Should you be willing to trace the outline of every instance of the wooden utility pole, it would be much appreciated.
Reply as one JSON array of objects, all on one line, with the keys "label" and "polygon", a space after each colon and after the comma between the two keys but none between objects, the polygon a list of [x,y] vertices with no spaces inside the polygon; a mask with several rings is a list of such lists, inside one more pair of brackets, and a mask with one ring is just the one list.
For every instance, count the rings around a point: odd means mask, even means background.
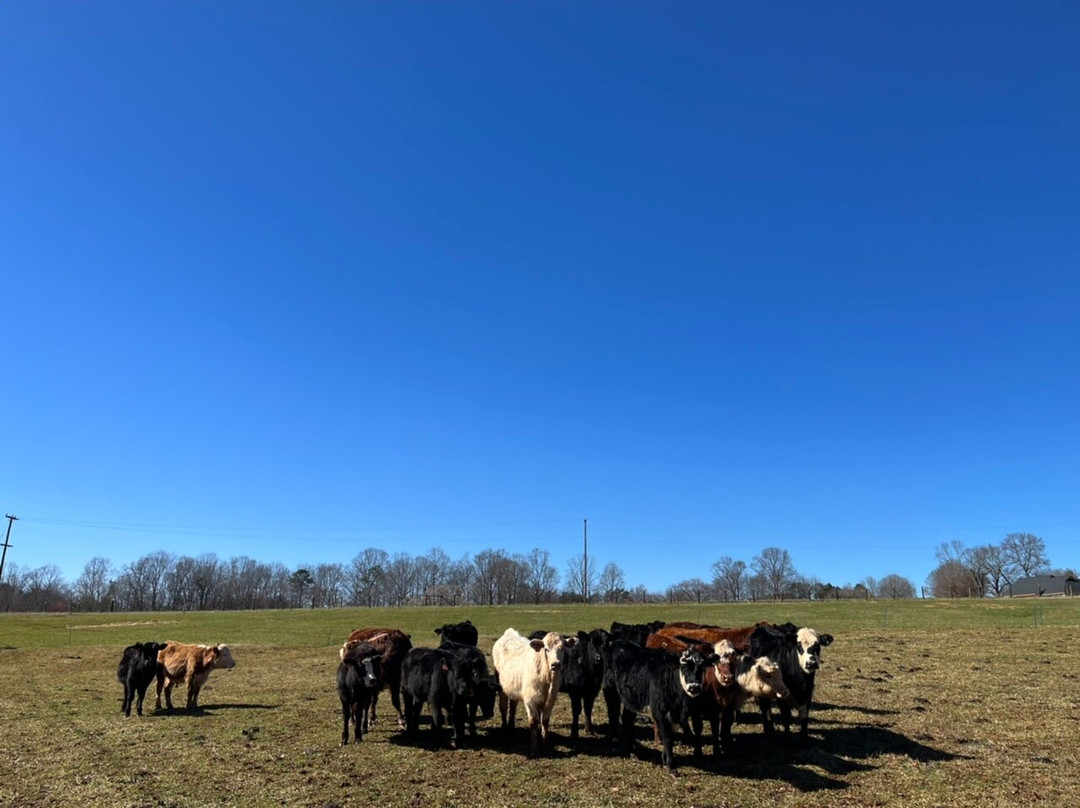
[{"label": "wooden utility pole", "polygon": [[3,569],[7,550],[10,545],[9,542],[11,530],[13,522],[18,520],[17,516],[6,514],[5,516],[9,521],[3,546],[2,554],[0,554],[0,583],[3,583]]},{"label": "wooden utility pole", "polygon": [[589,595],[588,554],[587,531],[587,518],[583,520],[584,537],[583,538],[584,544],[582,577],[583,599],[583,605],[587,605]]}]

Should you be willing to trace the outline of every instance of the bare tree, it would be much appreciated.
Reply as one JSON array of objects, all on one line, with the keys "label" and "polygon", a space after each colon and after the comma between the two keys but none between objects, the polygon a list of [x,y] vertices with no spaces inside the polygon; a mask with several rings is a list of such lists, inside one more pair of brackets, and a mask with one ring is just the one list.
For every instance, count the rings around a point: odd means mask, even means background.
[{"label": "bare tree", "polygon": [[583,599],[587,593],[591,595],[595,591],[597,582],[596,561],[594,557],[586,557],[582,554],[576,554],[567,563],[565,579],[567,592],[574,594]]},{"label": "bare tree", "polygon": [[426,555],[416,558],[416,589],[423,605],[430,605],[443,599],[443,589],[452,564],[451,559],[441,548],[435,547]]},{"label": "bare tree", "polygon": [[554,598],[558,585],[558,572],[551,563],[549,551],[536,548],[531,551],[525,560],[525,582],[529,592],[529,596],[533,603],[547,602]]},{"label": "bare tree", "polygon": [[84,567],[82,575],[77,579],[74,588],[74,596],[80,608],[88,610],[101,610],[107,607],[106,597],[108,592],[109,584],[114,575],[114,571],[111,563],[108,559],[101,557],[94,557],[88,561]]},{"label": "bare tree", "polygon": [[755,573],[746,579],[746,587],[747,597],[752,601],[759,601],[768,598],[770,595],[769,583],[763,574],[759,573]]},{"label": "bare tree", "polygon": [[416,576],[416,565],[414,559],[407,553],[401,552],[395,554],[390,560],[385,572],[384,581],[386,595],[388,599],[388,605],[397,607],[407,604],[415,592]]},{"label": "bare tree", "polygon": [[618,603],[625,595],[625,575],[619,566],[612,561],[605,565],[598,578],[598,590],[605,603]]},{"label": "bare tree", "polygon": [[352,605],[371,607],[379,605],[384,575],[389,563],[389,556],[385,551],[377,548],[367,548],[352,559],[346,572],[348,593],[348,602]]},{"label": "bare tree", "polygon": [[190,611],[198,608],[198,596],[195,586],[196,571],[198,565],[196,559],[190,556],[182,556],[174,561],[165,579],[165,600],[169,609],[180,611]]},{"label": "bare tree", "polygon": [[699,604],[709,600],[712,592],[711,586],[702,579],[697,577],[680,581],[669,589],[669,599],[678,602],[691,602]]},{"label": "bare tree", "polygon": [[742,560],[735,560],[728,556],[724,556],[712,565],[713,585],[718,595],[722,600],[736,602],[743,599],[745,594],[746,574],[747,565]]},{"label": "bare tree", "polygon": [[891,574],[884,577],[878,584],[877,591],[878,597],[892,599],[906,599],[915,597],[915,586],[908,578],[895,574]]},{"label": "bare tree", "polygon": [[486,549],[476,554],[473,560],[473,579],[474,601],[480,605],[495,605],[499,602],[500,588],[501,564],[507,557],[503,550]]},{"label": "bare tree", "polygon": [[768,596],[775,600],[780,600],[796,576],[796,572],[790,556],[787,550],[776,547],[768,547],[752,560],[751,565],[755,572],[764,579]]},{"label": "bare tree", "polygon": [[312,573],[312,608],[331,608],[340,606],[343,602],[346,576],[342,565],[333,563],[323,563],[316,566]]},{"label": "bare tree", "polygon": [[927,584],[935,598],[981,597],[983,592],[977,588],[977,584],[971,573],[970,568],[960,561],[953,560],[941,563],[929,574]]},{"label": "bare tree", "polygon": [[991,595],[997,598],[1015,577],[1015,567],[1007,559],[1000,545],[989,544],[972,548],[967,557],[968,563],[978,578],[985,580]]},{"label": "bare tree", "polygon": [[59,609],[68,610],[69,594],[60,569],[56,564],[48,564],[32,569],[26,573],[23,579],[23,595],[26,608],[31,611],[54,611]]},{"label": "bare tree", "polygon": [[1050,564],[1044,540],[1030,533],[1010,533],[1003,540],[1001,546],[1002,553],[1009,563],[1013,564],[1017,569],[1020,577],[1028,577],[1044,573],[1049,570]]}]

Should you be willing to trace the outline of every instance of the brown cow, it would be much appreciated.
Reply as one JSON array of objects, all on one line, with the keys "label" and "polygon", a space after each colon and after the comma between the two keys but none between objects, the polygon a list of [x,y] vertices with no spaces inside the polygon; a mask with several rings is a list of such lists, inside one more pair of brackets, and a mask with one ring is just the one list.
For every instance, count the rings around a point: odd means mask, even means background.
[{"label": "brown cow", "polygon": [[654,633],[673,638],[683,638],[705,644],[714,645],[722,640],[728,640],[740,653],[749,652],[750,648],[750,636],[758,626],[769,625],[763,621],[751,626],[739,628],[719,628],[708,626],[693,628],[689,627],[685,624],[668,624]]},{"label": "brown cow", "polygon": [[[767,657],[755,658],[745,653],[738,652],[728,639],[720,639],[712,648],[719,659],[715,666],[706,670],[701,697],[691,702],[691,719],[693,726],[694,755],[700,757],[702,746],[702,729],[704,720],[710,721],[713,753],[717,756],[722,749],[728,753],[734,744],[731,729],[736,711],[750,698],[773,698],[786,699],[790,696],[778,665]],[[691,646],[703,651],[709,646],[699,643],[689,643],[686,637],[669,637],[662,634],[655,634],[649,638],[648,647],[679,653]]]},{"label": "brown cow", "polygon": [[168,710],[172,710],[171,691],[176,684],[182,682],[187,689],[187,709],[197,709],[199,692],[214,668],[231,669],[236,665],[228,645],[220,644],[215,646],[197,645],[169,641],[158,654],[157,673],[157,695],[156,708],[161,710],[161,699],[163,687]]},{"label": "brown cow", "polygon": [[[398,629],[377,627],[354,630],[343,645],[339,655],[344,659],[349,648],[361,642],[368,642],[381,654],[382,681],[380,687],[389,688],[393,707],[397,710],[399,727],[405,728],[405,719],[400,700],[400,688],[402,664],[407,653],[412,648],[410,636]],[[365,731],[376,722],[376,704],[378,696],[377,690],[370,700],[369,707],[363,718],[363,730]]]}]

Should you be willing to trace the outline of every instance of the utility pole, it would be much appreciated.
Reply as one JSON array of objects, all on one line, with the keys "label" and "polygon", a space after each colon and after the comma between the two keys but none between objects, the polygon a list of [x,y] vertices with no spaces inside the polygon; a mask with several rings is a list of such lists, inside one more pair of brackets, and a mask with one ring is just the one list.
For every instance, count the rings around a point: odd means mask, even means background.
[{"label": "utility pole", "polygon": [[0,583],[3,583],[3,569],[7,550],[10,545],[9,542],[11,530],[13,522],[18,520],[17,516],[6,514],[5,516],[9,521],[3,546],[2,554],[0,554]]},{"label": "utility pole", "polygon": [[587,605],[589,593],[588,558],[587,527],[587,517],[583,522],[584,535],[583,539],[584,543],[583,564],[583,579],[582,583],[583,591],[583,605]]}]

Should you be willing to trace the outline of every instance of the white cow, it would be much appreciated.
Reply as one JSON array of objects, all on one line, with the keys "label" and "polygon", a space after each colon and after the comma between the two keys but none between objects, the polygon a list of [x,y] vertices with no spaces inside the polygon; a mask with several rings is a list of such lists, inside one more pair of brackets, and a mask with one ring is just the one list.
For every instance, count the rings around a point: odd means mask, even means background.
[{"label": "white cow", "polygon": [[530,640],[511,627],[493,645],[492,656],[500,687],[499,701],[502,726],[509,731],[513,729],[517,702],[524,703],[529,723],[529,756],[533,757],[539,754],[547,739],[550,716],[561,685],[561,671],[565,649],[578,641],[576,637],[564,638],[556,632],[547,633],[543,639]]}]

